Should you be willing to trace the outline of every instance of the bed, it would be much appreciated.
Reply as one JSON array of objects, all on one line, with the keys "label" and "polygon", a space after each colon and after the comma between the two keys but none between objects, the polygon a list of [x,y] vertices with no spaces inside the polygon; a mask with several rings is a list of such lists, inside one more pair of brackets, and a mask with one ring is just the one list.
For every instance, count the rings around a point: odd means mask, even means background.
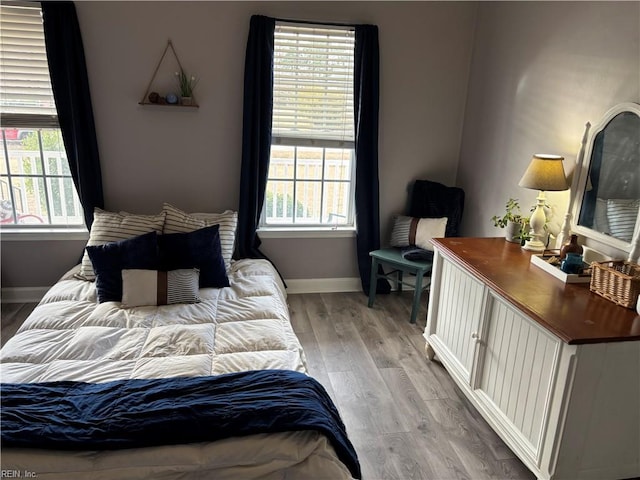
[{"label": "bed", "polygon": [[[142,385],[147,398],[152,385],[167,397],[156,401],[169,406],[160,417],[167,422],[187,396],[174,389],[176,382],[242,381],[242,396],[250,388],[256,388],[256,378],[304,377],[303,381],[315,382],[307,376],[304,353],[290,323],[285,290],[276,270],[267,260],[227,261],[226,270],[229,287],[219,288],[198,288],[199,302],[124,307],[122,303],[114,301],[99,302],[96,283],[82,275],[82,264],[71,269],[48,292],[17,332],[0,351],[0,377],[3,383],[3,427],[2,470],[22,473],[23,478],[31,473],[42,479],[89,478],[93,479],[314,478],[348,479],[360,477],[357,458],[346,436],[331,436],[324,430],[295,425],[287,429],[239,430],[237,435],[224,436],[218,420],[194,419],[196,427],[179,428],[188,424],[182,420],[157,427],[165,440],[160,440],[156,434],[143,434],[147,443],[137,444],[83,443],[85,432],[71,439],[71,443],[60,442],[59,431],[51,433],[52,439],[41,443],[39,439],[48,435],[55,420],[41,420],[47,425],[14,427],[13,436],[6,432],[12,407],[18,409],[12,420],[24,415],[25,398],[32,402],[32,409],[58,403],[56,399],[45,401],[42,388],[56,387],[113,390],[112,386]],[[274,407],[266,414],[257,408],[265,397],[282,398],[281,394],[257,390],[248,408],[258,419],[273,418],[284,412],[294,411],[297,400],[283,400],[285,407]],[[216,411],[223,407],[240,405],[239,397],[225,397],[216,389],[216,404],[209,408]],[[110,405],[97,413],[104,416],[125,416],[129,408]],[[213,435],[189,439],[191,429]],[[22,432],[32,429],[32,440],[25,440]],[[124,422],[137,421],[138,415],[129,415]],[[32,397],[20,397],[26,387]],[[161,228],[166,233],[166,214]],[[191,416],[194,408],[189,406],[185,408]]]}]

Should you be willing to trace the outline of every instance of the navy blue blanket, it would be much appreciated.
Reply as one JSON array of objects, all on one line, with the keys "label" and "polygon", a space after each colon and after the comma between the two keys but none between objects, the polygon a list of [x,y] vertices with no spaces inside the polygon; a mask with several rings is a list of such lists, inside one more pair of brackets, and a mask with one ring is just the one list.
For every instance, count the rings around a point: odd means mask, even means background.
[{"label": "navy blue blanket", "polygon": [[319,431],[329,438],[340,459],[349,469],[353,477],[362,478],[356,452],[347,437],[344,425],[335,406],[322,386],[312,378],[297,372],[281,370],[264,370],[205,377],[124,380],[98,384],[67,381],[0,385],[1,409],[1,439],[3,448],[11,447],[84,450],[129,448],[211,441],[230,437],[262,433],[308,430]]}]

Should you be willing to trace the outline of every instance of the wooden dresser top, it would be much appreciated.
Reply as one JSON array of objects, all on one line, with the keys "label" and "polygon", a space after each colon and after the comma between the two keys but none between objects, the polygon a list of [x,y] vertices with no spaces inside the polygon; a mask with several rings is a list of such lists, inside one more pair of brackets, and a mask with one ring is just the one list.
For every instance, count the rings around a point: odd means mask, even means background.
[{"label": "wooden dresser top", "polygon": [[634,310],[621,307],[591,292],[588,284],[566,284],[530,262],[531,253],[523,249],[517,244],[506,241],[502,238],[466,238],[454,237],[433,240],[437,249],[468,269],[471,273],[541,325],[569,344],[580,344],[640,340],[640,317]]}]

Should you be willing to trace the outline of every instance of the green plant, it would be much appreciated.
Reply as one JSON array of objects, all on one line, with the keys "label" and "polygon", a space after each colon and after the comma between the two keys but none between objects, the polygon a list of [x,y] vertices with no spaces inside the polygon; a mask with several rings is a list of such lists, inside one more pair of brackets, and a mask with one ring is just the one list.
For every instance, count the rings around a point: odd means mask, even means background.
[{"label": "green plant", "polygon": [[183,97],[191,97],[196,86],[198,81],[195,76],[190,76],[181,69],[180,72],[175,73],[178,79],[180,94]]},{"label": "green plant", "polygon": [[[287,196],[286,201],[286,214],[285,211],[285,197],[282,193],[278,193],[275,195],[276,209],[276,213],[275,218],[293,218],[293,199],[291,196]],[[274,193],[271,191],[266,191],[265,207],[264,205],[265,212],[273,212]],[[296,202],[296,217],[299,218],[303,217],[304,206],[298,199]]]},{"label": "green plant", "polygon": [[56,129],[42,129],[40,132],[40,140],[36,130],[29,131],[23,138],[21,142],[22,147],[26,150],[31,150],[38,151],[40,148],[40,142],[41,140],[43,150],[48,151],[57,151],[64,150],[64,145],[60,131]]},{"label": "green plant", "polygon": [[529,217],[522,217],[519,230],[517,234],[512,238],[520,240],[520,244],[524,246],[524,243],[532,238],[530,233],[529,222]]},{"label": "green plant", "polygon": [[507,202],[505,206],[505,214],[502,216],[494,215],[491,219],[494,223],[495,227],[505,228],[509,221],[516,223],[524,224],[528,223],[529,219],[528,217],[523,217],[521,212],[519,203],[517,199],[510,198]]}]

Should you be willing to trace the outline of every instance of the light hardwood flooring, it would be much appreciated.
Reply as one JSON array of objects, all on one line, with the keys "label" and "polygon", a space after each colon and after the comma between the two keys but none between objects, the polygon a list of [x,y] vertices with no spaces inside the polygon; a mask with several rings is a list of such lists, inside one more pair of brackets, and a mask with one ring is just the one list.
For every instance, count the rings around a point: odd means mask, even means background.
[{"label": "light hardwood flooring", "polygon": [[424,354],[425,307],[421,308],[416,326],[409,323],[412,293],[406,292],[402,294],[378,295],[372,309],[367,308],[367,297],[360,293],[341,293],[290,295],[288,299],[293,326],[305,349],[310,373],[323,384],[336,403],[361,461],[364,479],[529,479],[536,478],[515,456],[467,401],[440,363],[428,361]]},{"label": "light hardwood flooring", "polygon": [[[305,351],[309,372],[323,384],[337,405],[359,457],[365,480],[392,479],[406,480],[413,479],[535,479],[534,475],[521,463],[467,401],[440,363],[427,361],[424,352],[425,309],[421,309],[416,326],[409,324],[411,293],[378,295],[373,308],[367,308],[367,297],[360,293],[301,294],[288,296],[292,323]],[[36,304],[2,304],[2,345],[11,337]]]}]

